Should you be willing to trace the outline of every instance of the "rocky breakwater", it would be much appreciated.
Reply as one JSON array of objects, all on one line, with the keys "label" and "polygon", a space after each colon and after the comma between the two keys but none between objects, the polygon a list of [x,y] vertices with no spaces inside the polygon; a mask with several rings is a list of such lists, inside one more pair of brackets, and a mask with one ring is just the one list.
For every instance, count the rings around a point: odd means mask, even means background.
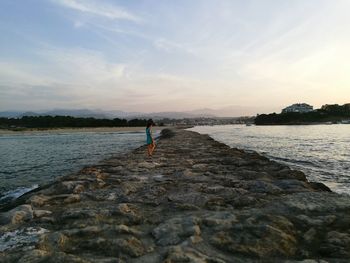
[{"label": "rocky breakwater", "polygon": [[3,208],[0,217],[0,262],[205,262],[209,263],[238,262],[350,262],[350,198],[330,192],[328,188],[321,184],[308,182],[302,172],[293,170],[259,155],[231,148],[204,135],[184,130],[164,130],[153,158],[145,157],[145,146],[123,155],[116,156],[97,165],[83,169],[79,173],[62,177],[52,184],[26,195],[17,201],[16,207]]}]

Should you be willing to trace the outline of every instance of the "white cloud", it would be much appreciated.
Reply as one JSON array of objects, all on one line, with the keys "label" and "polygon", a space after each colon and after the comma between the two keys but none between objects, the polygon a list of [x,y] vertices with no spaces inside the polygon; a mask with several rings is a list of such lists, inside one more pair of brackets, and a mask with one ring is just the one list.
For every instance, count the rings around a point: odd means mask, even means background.
[{"label": "white cloud", "polygon": [[36,85],[45,85],[50,82],[50,78],[44,75],[37,75],[35,72],[35,66],[28,64],[24,63],[8,62],[0,62],[0,84],[13,87],[19,86],[27,84]]},{"label": "white cloud", "polygon": [[113,5],[102,3],[102,1],[84,0],[52,0],[53,2],[61,5],[67,8],[73,9],[83,13],[104,17],[113,20],[127,20],[137,22],[141,21],[141,19],[120,7]]},{"label": "white cloud", "polygon": [[163,38],[159,38],[154,41],[154,46],[159,49],[162,50],[164,50],[168,52],[174,52],[176,51],[185,52],[190,54],[194,54],[193,50],[189,48],[185,45],[181,43],[177,43],[173,41],[168,40]]},{"label": "white cloud", "polygon": [[[61,45],[68,48],[42,46],[39,42],[35,45],[37,59],[32,59],[34,51],[30,51],[30,60],[14,61],[3,59],[0,65],[0,84],[3,90],[21,93],[27,89],[30,94],[38,96],[46,89],[50,89],[52,97],[50,101],[55,102],[54,93],[74,97],[77,105],[140,111],[177,110],[205,107],[219,107],[223,105],[282,105],[302,100],[314,104],[328,103],[328,99],[339,101],[349,99],[349,65],[350,55],[348,47],[350,43],[349,18],[347,14],[349,2],[339,0],[338,4],[325,2],[316,5],[317,0],[306,5],[302,2],[275,3],[271,1],[208,1],[158,2],[129,3],[122,8],[111,4],[117,1],[107,0],[50,0],[63,7],[72,10],[64,13],[63,18],[71,20],[75,28],[85,27],[83,31],[68,28],[68,38],[51,45]],[[35,96],[29,96],[23,100],[31,98],[35,106]],[[75,34],[74,41],[70,41],[71,34]],[[134,14],[142,14],[143,20]],[[146,20],[148,23],[133,23]],[[36,93],[34,86],[40,86]],[[123,7],[123,1],[117,2]]]},{"label": "white cloud", "polygon": [[93,85],[108,80],[115,80],[123,77],[124,70],[127,65],[116,63],[108,62],[102,53],[85,49],[70,49],[54,48],[39,51],[37,56],[41,57],[47,61],[49,65],[53,65],[54,69],[52,71],[56,77],[59,73],[60,79],[73,83],[86,83]]},{"label": "white cloud", "polygon": [[80,28],[84,26],[84,23],[81,21],[75,21],[74,24],[75,29],[76,28]]},{"label": "white cloud", "polygon": [[[144,110],[148,111],[176,109],[179,101],[190,107],[194,101],[198,102],[202,99],[211,97],[206,93],[199,91],[205,84],[198,80],[167,73],[158,73],[150,72],[139,66],[110,62],[102,53],[85,49],[65,49],[54,47],[42,47],[37,53],[38,59],[42,61],[40,65],[17,62],[7,63],[3,61],[0,65],[0,81],[1,93],[7,96],[16,96],[17,109],[24,104],[33,109],[38,106],[51,105],[48,107],[59,107],[63,105],[70,107],[97,107],[114,109],[135,110]],[[4,97],[3,106],[11,108]],[[30,105],[27,103],[30,96]],[[63,103],[66,98],[70,99]]]}]

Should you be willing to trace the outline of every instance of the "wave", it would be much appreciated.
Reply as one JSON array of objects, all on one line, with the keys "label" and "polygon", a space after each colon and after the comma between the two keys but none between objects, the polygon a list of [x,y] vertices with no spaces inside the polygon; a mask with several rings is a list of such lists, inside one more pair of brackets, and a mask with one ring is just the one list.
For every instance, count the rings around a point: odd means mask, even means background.
[{"label": "wave", "polygon": [[6,192],[1,194],[0,197],[0,204],[8,203],[9,202],[18,198],[26,193],[31,191],[39,187],[40,186],[36,184],[29,187],[20,187]]},{"label": "wave", "polygon": [[279,157],[268,155],[266,155],[270,158],[277,161],[281,161],[294,164],[305,165],[316,166],[316,167],[318,166],[315,162],[303,160],[292,159],[283,157]]}]

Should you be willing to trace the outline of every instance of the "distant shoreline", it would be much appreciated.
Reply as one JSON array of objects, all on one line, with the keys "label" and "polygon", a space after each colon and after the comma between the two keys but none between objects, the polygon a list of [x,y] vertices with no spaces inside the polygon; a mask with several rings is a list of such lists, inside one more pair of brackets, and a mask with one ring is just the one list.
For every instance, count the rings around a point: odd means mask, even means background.
[{"label": "distant shoreline", "polygon": [[347,123],[341,123],[323,122],[290,122],[288,123],[271,123],[257,124],[254,125],[258,126],[302,126],[319,125],[330,125],[345,124],[349,124]]},{"label": "distant shoreline", "polygon": [[[145,127],[95,127],[79,128],[70,128],[65,128],[24,128],[26,129],[15,131],[17,130],[4,129],[0,129],[0,135],[16,135],[27,134],[48,133],[64,133],[71,132],[69,133],[86,132],[143,132],[145,129]],[[153,129],[158,131],[163,129],[167,127],[163,126],[155,126]]]}]

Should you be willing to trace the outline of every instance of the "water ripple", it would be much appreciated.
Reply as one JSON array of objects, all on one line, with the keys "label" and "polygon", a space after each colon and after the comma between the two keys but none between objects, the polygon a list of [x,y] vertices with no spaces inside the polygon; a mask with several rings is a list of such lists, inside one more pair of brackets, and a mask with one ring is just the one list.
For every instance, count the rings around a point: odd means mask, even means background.
[{"label": "water ripple", "polygon": [[293,168],[304,171],[310,181],[314,181],[323,182],[336,192],[350,194],[350,125],[308,125],[304,126],[300,125],[296,126],[257,126],[228,125],[224,126],[199,126],[191,129],[201,133],[208,134],[215,139],[227,144],[227,145],[248,150],[255,150],[272,159],[288,165]]},{"label": "water ripple", "polygon": [[93,132],[85,133],[81,133],[46,133],[19,135],[10,135],[0,136],[0,163],[1,167],[0,176],[0,204],[15,198],[29,190],[35,185],[46,183],[52,180],[56,177],[79,170],[82,166],[93,164],[114,154],[124,152],[138,147],[144,143],[144,133],[108,132],[109,133],[98,132]]}]

